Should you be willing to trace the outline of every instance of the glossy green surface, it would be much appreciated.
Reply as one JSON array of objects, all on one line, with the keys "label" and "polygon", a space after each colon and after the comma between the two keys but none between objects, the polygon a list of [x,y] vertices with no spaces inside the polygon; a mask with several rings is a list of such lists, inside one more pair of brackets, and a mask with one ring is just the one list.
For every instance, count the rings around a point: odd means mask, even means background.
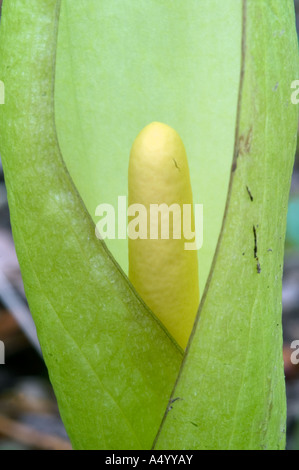
[{"label": "glossy green surface", "polygon": [[156,444],[156,449],[284,449],[286,420],[284,375],[282,353],[281,302],[281,285],[287,205],[296,142],[298,110],[290,101],[290,84],[294,76],[298,76],[298,47],[296,39],[293,2],[246,0],[244,4],[243,19],[243,67],[244,77],[241,82],[240,103],[236,147],[226,214],[212,274],[201,306],[199,318],[172,397],[177,398],[164,420]]},{"label": "glossy green surface", "polygon": [[53,117],[53,69],[56,47],[56,31],[60,2],[33,0],[22,2],[12,0],[4,4],[0,41],[1,75],[6,86],[6,104],[1,109],[1,155],[4,167],[13,233],[29,305],[37,327],[38,335],[63,420],[74,447],[78,449],[141,449],[150,447],[164,412],[181,360],[181,353],[146,307],[137,299],[130,285],[95,235],[94,226],[71,180],[62,160],[57,143]]}]

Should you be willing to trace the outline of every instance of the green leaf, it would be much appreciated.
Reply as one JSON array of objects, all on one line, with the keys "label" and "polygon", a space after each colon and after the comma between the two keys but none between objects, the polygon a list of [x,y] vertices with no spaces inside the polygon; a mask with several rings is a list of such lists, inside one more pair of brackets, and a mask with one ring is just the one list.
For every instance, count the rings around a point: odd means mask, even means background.
[{"label": "green leaf", "polygon": [[13,233],[28,301],[35,321],[44,356],[55,391],[63,420],[74,447],[80,449],[141,449],[150,447],[164,412],[181,360],[181,352],[143,303],[137,298],[132,288],[102,243],[97,240],[93,224],[72,182],[62,159],[56,137],[53,115],[53,85],[56,38],[60,2],[52,0],[28,0],[24,2],[11,0],[5,2],[1,24],[0,55],[1,59],[0,72],[6,88],[6,103],[1,108],[1,155],[4,167]]},{"label": "green leaf", "polygon": [[291,83],[298,74],[298,47],[296,38],[293,1],[279,2],[275,0],[243,0],[243,59],[235,152],[225,218],[211,273],[201,306],[198,319],[172,396],[173,404],[166,414],[156,441],[155,449],[283,449],[285,445],[285,390],[282,351],[281,306],[281,284],[288,195],[294,155],[296,146],[297,108],[291,102]]}]

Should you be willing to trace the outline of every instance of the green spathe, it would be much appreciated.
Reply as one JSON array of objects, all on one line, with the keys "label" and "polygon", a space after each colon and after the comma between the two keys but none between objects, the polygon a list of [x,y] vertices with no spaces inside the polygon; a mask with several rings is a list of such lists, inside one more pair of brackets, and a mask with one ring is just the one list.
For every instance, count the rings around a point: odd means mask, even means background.
[{"label": "green spathe", "polygon": [[[295,33],[294,6],[292,1],[285,2],[248,0],[243,3],[243,62],[235,150],[226,215],[208,286],[202,301],[198,319],[173,395],[181,397],[166,414],[156,442],[156,449],[194,448],[198,445],[202,449],[283,449],[285,445],[285,387],[282,351],[281,310],[281,286],[286,218],[290,179],[296,145],[298,110],[291,102],[291,82],[298,73],[298,47]],[[198,426],[191,426],[190,420]]]},{"label": "green spathe", "polygon": [[102,243],[95,237],[95,228],[65,168],[56,138],[53,115],[53,93],[54,63],[60,2],[33,0],[22,2],[13,0],[4,3],[0,43],[1,56],[0,73],[6,85],[6,104],[1,109],[1,155],[5,173],[13,233],[29,305],[36,324],[39,339],[59,405],[61,415],[74,448],[81,449],[139,449],[150,448],[167,404],[179,367],[182,355],[180,350],[148,309],[136,296],[132,288]]},{"label": "green spathe", "polygon": [[[187,150],[194,204],[203,204],[205,212],[204,244],[198,253],[200,293],[204,290],[220,232],[227,194],[234,144],[241,61],[242,13],[242,0],[163,0],[88,0],[88,8],[85,0],[63,0],[59,24],[55,94],[57,132],[64,160],[86,206],[95,223],[95,208],[102,202],[117,206],[117,196],[127,194],[127,182],[128,160],[132,144],[140,131],[150,122],[160,121],[174,128],[182,139]],[[107,246],[124,271],[128,270],[128,240],[106,240]],[[82,10],[85,14],[82,22]]]}]

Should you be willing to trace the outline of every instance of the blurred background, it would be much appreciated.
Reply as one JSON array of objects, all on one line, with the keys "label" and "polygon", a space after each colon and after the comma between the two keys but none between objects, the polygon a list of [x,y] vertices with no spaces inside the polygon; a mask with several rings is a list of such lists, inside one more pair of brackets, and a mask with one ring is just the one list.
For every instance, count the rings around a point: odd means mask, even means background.
[{"label": "blurred background", "polygon": [[[0,450],[43,449],[72,449],[60,418],[55,398],[36,338],[35,328],[28,309],[11,233],[4,178],[0,158],[0,339],[5,345],[5,365],[1,365],[0,356]],[[298,145],[292,180],[288,214],[282,298],[284,339],[284,355],[288,410],[287,441],[287,450],[299,450],[299,366],[291,363],[291,343],[295,340],[299,340],[299,145]],[[295,0],[297,30],[299,33],[299,0]]]}]

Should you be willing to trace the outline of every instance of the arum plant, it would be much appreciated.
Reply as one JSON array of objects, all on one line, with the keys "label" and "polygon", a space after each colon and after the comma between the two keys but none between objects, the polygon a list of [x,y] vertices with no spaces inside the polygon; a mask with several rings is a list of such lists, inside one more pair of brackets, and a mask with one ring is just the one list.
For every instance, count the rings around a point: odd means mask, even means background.
[{"label": "arum plant", "polygon": [[[194,0],[182,1],[126,0],[62,0],[4,0],[0,38],[0,77],[5,85],[5,105],[1,106],[1,150],[10,207],[12,229],[27,296],[62,417],[74,449],[283,449],[285,445],[285,390],[282,355],[281,282],[288,193],[296,143],[297,109],[290,101],[290,84],[298,75],[298,55],[292,0]],[[202,297],[186,349],[182,349],[164,324],[152,312],[127,278],[127,240],[98,240],[95,234],[97,204],[116,203],[118,195],[126,195],[129,152],[138,132],[152,122],[163,122],[179,133],[188,154],[193,198],[204,206],[204,242],[198,253],[199,289]],[[197,274],[193,265],[191,278],[187,269],[188,284]],[[173,270],[164,270],[170,284]],[[175,279],[175,288],[180,288],[180,278]],[[173,307],[169,298],[169,316]]]}]

